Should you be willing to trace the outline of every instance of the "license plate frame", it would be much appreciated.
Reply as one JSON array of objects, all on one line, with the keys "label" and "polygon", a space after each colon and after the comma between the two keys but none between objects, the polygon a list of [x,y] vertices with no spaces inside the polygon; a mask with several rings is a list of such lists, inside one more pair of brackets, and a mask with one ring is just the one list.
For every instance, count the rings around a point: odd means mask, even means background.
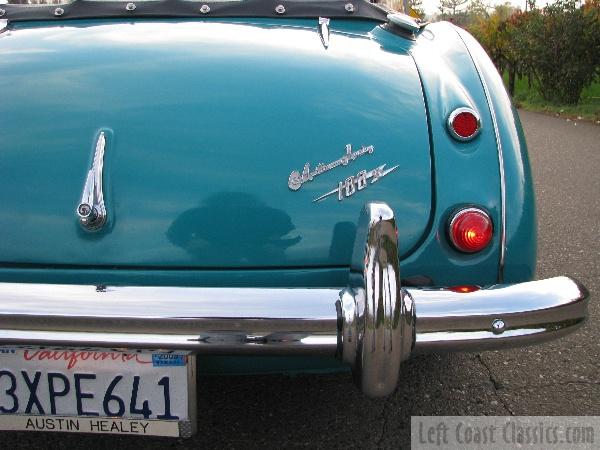
[{"label": "license plate frame", "polygon": [[[14,347],[0,346],[0,430],[15,431],[39,431],[171,437],[186,438],[195,434],[197,429],[196,358],[191,352],[180,351],[53,347],[24,346]],[[119,386],[120,391],[110,391],[109,403],[98,409],[98,415],[90,416],[87,410],[85,415],[73,413],[72,390],[73,380],[83,372],[94,375],[92,389],[88,380],[84,400],[94,406],[102,405],[101,400],[106,401],[108,388],[119,377],[113,388]],[[153,385],[158,376],[163,384],[158,383],[164,396],[162,410],[160,404],[152,417],[139,412],[140,406],[154,408],[146,399],[149,392],[156,398],[158,389]],[[61,386],[66,393],[62,397],[55,394],[54,375],[68,379]],[[176,405],[177,411],[172,414],[168,412],[173,406],[170,399],[172,392],[175,399],[187,398],[187,408],[180,404]],[[63,403],[69,403],[69,407],[61,407],[58,401],[49,409],[51,393]],[[139,387],[131,387],[131,397],[122,399],[125,389],[136,384],[135,377]],[[105,414],[118,406],[121,416]],[[75,395],[76,402],[81,402],[81,387]],[[57,364],[66,364],[65,368],[57,372]],[[172,379],[162,374],[177,374]],[[15,391],[10,393],[14,377]],[[163,418],[158,417],[158,411],[162,411]],[[29,362],[35,362],[35,367],[30,366]],[[108,387],[105,380],[112,380]],[[131,409],[135,409],[136,414],[131,414]],[[111,365],[116,362],[124,366]],[[130,407],[124,411],[121,406]],[[30,359],[25,362],[25,354]],[[11,403],[16,398],[17,405]],[[112,397],[113,392],[120,395]],[[35,379],[39,380],[31,387]],[[19,362],[22,356],[24,362]]]}]

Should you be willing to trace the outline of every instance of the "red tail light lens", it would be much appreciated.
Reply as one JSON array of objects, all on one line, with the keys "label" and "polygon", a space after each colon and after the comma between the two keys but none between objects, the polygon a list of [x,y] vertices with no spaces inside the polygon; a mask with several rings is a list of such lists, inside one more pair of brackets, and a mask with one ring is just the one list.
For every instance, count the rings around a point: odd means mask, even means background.
[{"label": "red tail light lens", "polygon": [[493,235],[493,224],[488,214],[483,210],[476,208],[467,208],[461,210],[454,214],[450,222],[449,229],[449,234],[451,242],[457,250],[467,253],[474,253],[482,250],[491,242]]},{"label": "red tail light lens", "polygon": [[448,290],[453,292],[460,293],[471,293],[480,290],[480,287],[475,285],[459,285],[461,286],[457,286],[449,287]]},{"label": "red tail light lens", "polygon": [[448,129],[452,137],[460,141],[467,141],[472,139],[479,133],[480,127],[480,119],[478,114],[473,110],[469,108],[458,108],[452,112],[448,118]]}]

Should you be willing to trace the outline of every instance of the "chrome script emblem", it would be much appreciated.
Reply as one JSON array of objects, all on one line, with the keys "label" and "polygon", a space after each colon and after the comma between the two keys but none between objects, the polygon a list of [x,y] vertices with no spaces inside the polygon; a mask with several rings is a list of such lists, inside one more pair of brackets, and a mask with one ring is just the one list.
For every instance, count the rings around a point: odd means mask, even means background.
[{"label": "chrome script emblem", "polygon": [[292,171],[288,179],[288,186],[291,190],[295,191],[300,189],[304,183],[311,181],[316,177],[339,166],[347,166],[350,162],[355,160],[361,156],[367,154],[371,154],[375,151],[374,146],[361,146],[361,148],[355,151],[352,150],[352,145],[348,144],[345,149],[346,153],[340,158],[327,164],[319,163],[314,170],[311,171],[310,164],[309,162],[306,163],[301,173],[298,171]]},{"label": "chrome script emblem", "polygon": [[351,196],[355,193],[363,190],[399,167],[398,165],[385,170],[386,163],[370,171],[362,170],[355,175],[347,178],[343,181],[338,183],[338,186],[334,189],[314,199],[313,202],[317,202],[337,193],[338,197],[338,201],[342,201],[343,199]]}]

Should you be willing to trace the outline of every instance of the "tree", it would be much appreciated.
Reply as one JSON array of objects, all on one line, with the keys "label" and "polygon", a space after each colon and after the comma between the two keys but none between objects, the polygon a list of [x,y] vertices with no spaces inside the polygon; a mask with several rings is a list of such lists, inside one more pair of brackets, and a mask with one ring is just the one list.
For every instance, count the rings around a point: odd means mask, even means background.
[{"label": "tree", "polygon": [[502,21],[499,16],[495,12],[488,18],[483,17],[477,18],[473,24],[469,28],[470,31],[486,50],[492,60],[500,73],[503,73],[506,67],[505,55],[506,51],[506,43],[503,35],[501,32],[501,27]]},{"label": "tree", "polygon": [[525,5],[525,11],[526,13],[529,9],[530,11],[536,9],[536,0],[526,0]]},{"label": "tree", "polygon": [[500,21],[505,21],[509,19],[515,13],[520,10],[514,6],[510,2],[506,2],[503,4],[494,6],[494,14],[497,15]]},{"label": "tree", "polygon": [[[578,0],[557,0],[554,4],[538,9],[533,8],[526,12],[517,11],[509,4],[497,6],[488,18],[480,17],[468,28],[484,47],[494,62],[500,73],[507,73],[509,79],[508,88],[513,95],[516,76],[526,76],[546,100],[553,102],[573,104],[579,101],[583,88],[591,84],[594,79],[600,76],[600,0],[587,0],[582,7],[577,4]],[[533,6],[533,2],[529,1],[529,7]]]},{"label": "tree", "polygon": [[470,22],[471,23],[476,20],[481,18],[485,19],[489,18],[488,10],[490,9],[489,5],[485,4],[483,0],[472,0],[466,9],[468,16],[469,14]]},{"label": "tree", "polygon": [[546,100],[561,103],[575,104],[579,101],[583,88],[591,84],[600,72],[600,10],[598,1],[589,1],[584,7],[579,7],[574,0],[559,0],[555,3],[547,6],[542,10],[534,10],[528,13],[529,17],[522,27],[518,42],[519,52],[523,56],[523,61],[537,82],[541,94]]},{"label": "tree", "polygon": [[471,29],[479,24],[480,25],[485,21],[489,19],[490,15],[489,12],[491,7],[482,0],[472,0],[467,7],[465,13],[466,19],[464,24],[465,28]]},{"label": "tree", "polygon": [[469,0],[440,0],[440,4],[439,8],[440,12],[440,18],[443,20],[447,20],[454,23],[459,26],[467,28],[468,22],[468,17],[465,6]]},{"label": "tree", "polygon": [[509,3],[495,6],[493,13],[488,16],[477,16],[475,22],[470,28],[471,33],[476,37],[486,50],[500,73],[508,73],[508,89],[510,94],[514,96],[516,77],[523,73],[523,66],[521,63],[521,57],[516,46],[515,37],[518,31],[519,19],[522,13],[516,9]]},{"label": "tree", "polygon": [[440,6],[439,8],[442,15],[445,16],[456,17],[457,13],[461,11],[462,7],[469,1],[467,0],[440,0]]},{"label": "tree", "polygon": [[526,63],[527,51],[521,46],[522,40],[523,30],[526,26],[528,19],[528,14],[520,11],[513,11],[511,15],[506,19],[501,21],[499,27],[499,33],[501,34],[503,43],[503,58],[506,64],[506,71],[508,75],[508,89],[511,96],[514,96],[516,79],[518,75],[520,76],[527,72],[526,68],[528,67]]},{"label": "tree", "polygon": [[409,3],[410,11],[406,13],[408,14],[415,18],[424,18],[425,16],[425,12],[423,8],[422,0],[409,0]]}]

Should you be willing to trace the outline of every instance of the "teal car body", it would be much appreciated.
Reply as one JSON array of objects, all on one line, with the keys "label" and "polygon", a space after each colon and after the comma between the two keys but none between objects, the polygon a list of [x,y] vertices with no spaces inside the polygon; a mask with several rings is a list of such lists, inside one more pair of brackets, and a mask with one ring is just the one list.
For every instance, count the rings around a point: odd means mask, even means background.
[{"label": "teal car body", "polygon": [[586,323],[589,292],[567,275],[535,281],[536,247],[535,201],[526,145],[519,119],[499,75],[480,45],[465,31],[449,23],[426,23],[363,0],[287,0],[274,4],[267,0],[198,2],[185,0],[99,1],[9,0],[0,10],[0,382],[0,430],[139,433],[156,436],[188,437],[197,431],[196,374],[335,371],[351,371],[356,386],[369,398],[391,395],[400,382],[402,362],[416,354],[445,351],[477,351],[533,344],[564,336]]},{"label": "teal car body", "polygon": [[[152,282],[192,285],[222,285],[235,272],[236,285],[254,285],[261,277],[254,269],[280,272],[306,286],[336,285],[335,272],[348,266],[356,211],[368,199],[383,199],[402,213],[401,261],[404,277],[426,276],[436,285],[470,283],[489,284],[500,280],[501,197],[499,159],[490,108],[480,78],[497,74],[477,71],[459,32],[449,24],[432,24],[415,40],[404,39],[369,21],[340,21],[331,25],[331,46],[325,49],[315,37],[314,20],[159,20],[130,22],[113,20],[17,23],[1,36],[2,105],[2,234],[9,237],[2,246],[3,279],[7,281],[23,276],[67,282],[85,277],[88,282],[137,282],[134,273],[168,272]],[[518,118],[510,109],[499,114],[508,198],[506,255],[511,259],[505,281],[513,282],[532,279],[535,257],[535,221],[531,179]],[[336,204],[335,199],[313,203],[313,198],[358,169],[353,163],[292,193],[286,183],[288,173],[310,161],[323,161],[341,156],[347,142],[373,145],[377,150],[364,161],[367,166],[399,165],[393,175],[364,192]],[[80,230],[71,213],[81,191],[95,138],[101,129],[107,132],[106,178],[110,188],[106,195],[110,218],[105,228],[92,234]],[[443,239],[449,211],[468,203],[484,206],[496,224],[493,244],[483,254],[467,255],[452,250]],[[468,144],[452,140],[445,126],[449,111],[465,104],[475,106],[482,116],[481,134]],[[490,96],[499,110],[506,95],[496,87]],[[278,281],[269,275],[263,285]]]},{"label": "teal car body", "polygon": [[[464,31],[448,23],[431,23],[414,35],[396,32],[377,20],[345,18],[331,20],[328,47],[318,38],[316,18],[231,17],[211,18],[97,18],[9,21],[0,35],[0,237],[0,282],[207,287],[332,287],[346,284],[356,230],[357,213],[366,201],[384,201],[397,213],[402,284],[418,286],[488,285],[532,280],[535,271],[536,229],[532,182],[522,129],[499,76],[480,46]],[[80,227],[75,211],[100,131],[106,135],[105,172],[107,224],[92,234]],[[459,208],[476,204],[490,214],[494,227],[492,243],[479,253],[468,254],[457,251],[447,239],[449,216]],[[199,365],[201,371],[254,371],[340,367],[333,359],[253,359],[245,365],[236,359],[218,357]],[[340,158],[349,144],[356,148],[371,145],[376,151],[305,183],[295,192],[288,187],[289,172]],[[398,168],[368,188],[340,201],[333,197],[317,202],[313,200],[362,168],[371,169],[383,165]],[[448,133],[447,116],[458,107],[471,107],[481,115],[481,133],[470,142],[458,142]]]}]

